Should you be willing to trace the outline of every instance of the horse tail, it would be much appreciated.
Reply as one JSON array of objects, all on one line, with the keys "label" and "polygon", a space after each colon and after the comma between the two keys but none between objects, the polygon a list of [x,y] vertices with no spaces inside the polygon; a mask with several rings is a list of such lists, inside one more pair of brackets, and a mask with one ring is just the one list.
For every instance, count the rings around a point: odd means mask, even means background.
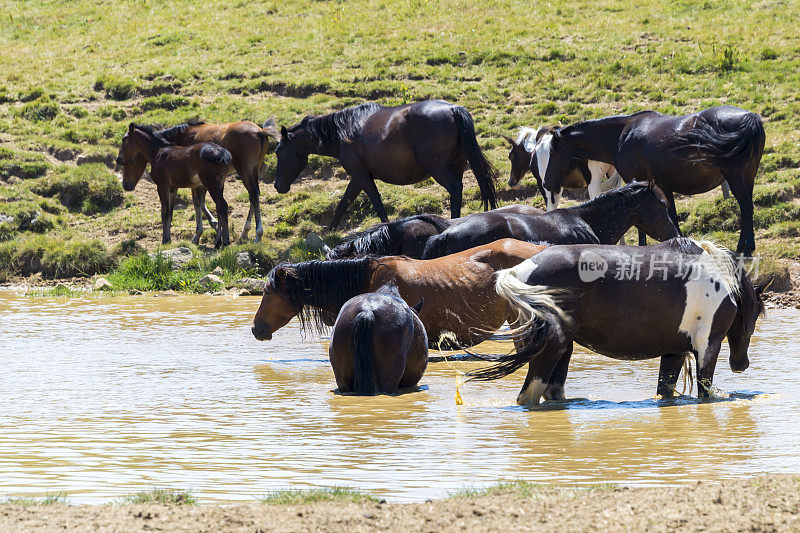
[{"label": "horse tail", "polygon": [[467,159],[480,188],[482,202],[485,210],[497,208],[497,197],[495,183],[497,176],[497,171],[484,154],[477,142],[473,119],[467,110],[459,105],[452,108],[454,120],[459,132],[461,145],[466,154]]},{"label": "horse tail", "polygon": [[521,349],[514,353],[494,359],[498,363],[484,369],[468,372],[469,380],[487,381],[497,379],[511,374],[542,353],[549,339],[554,336],[563,338],[563,328],[572,321],[560,306],[558,300],[570,292],[537,285],[528,285],[517,277],[517,267],[498,271],[495,287],[497,293],[517,315],[516,326],[510,333],[518,338],[525,334],[525,343]]},{"label": "horse tail", "polygon": [[374,359],[373,332],[375,321],[375,316],[372,311],[362,311],[354,318],[352,329],[352,347],[354,370],[353,388],[356,395],[373,395],[376,391],[374,372]]},{"label": "horse tail", "polygon": [[685,149],[695,149],[685,159],[693,161],[708,161],[716,165],[728,162],[732,159],[739,158],[746,158],[749,162],[754,156],[759,158],[765,143],[765,132],[761,118],[755,113],[747,112],[736,129],[726,129],[716,122],[711,122],[703,117],[697,120],[695,127],[678,135],[678,145],[672,150]]},{"label": "horse tail", "polygon": [[232,161],[232,155],[228,150],[214,143],[204,143],[200,149],[200,157],[205,161],[216,164],[229,166]]}]

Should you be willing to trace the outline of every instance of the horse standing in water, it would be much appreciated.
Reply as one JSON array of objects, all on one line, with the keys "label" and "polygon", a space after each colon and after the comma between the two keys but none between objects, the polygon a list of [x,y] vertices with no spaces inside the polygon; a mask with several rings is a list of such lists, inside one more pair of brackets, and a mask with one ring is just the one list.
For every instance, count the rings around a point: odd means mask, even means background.
[{"label": "horse standing in water", "polygon": [[[508,157],[511,164],[511,170],[508,182],[509,187],[516,188],[528,171],[532,171],[537,181],[538,189],[547,203],[548,210],[557,208],[560,194],[552,198],[548,196],[539,177],[540,173],[533,170],[533,154],[537,149],[545,135],[552,135],[556,128],[543,126],[536,130],[525,127],[521,128],[517,140],[504,136],[511,146]],[[612,165],[592,160],[579,160],[575,159],[563,179],[562,186],[571,189],[587,188],[589,199],[593,199],[600,194],[621,186],[623,181]]]},{"label": "horse standing in water", "polygon": [[250,207],[241,235],[241,241],[246,240],[251,226],[251,219],[255,218],[256,232],[255,242],[260,242],[263,232],[259,199],[260,193],[258,175],[259,169],[270,149],[270,137],[278,138],[279,134],[273,119],[269,119],[260,127],[251,121],[241,121],[219,124],[212,124],[199,121],[189,121],[157,132],[161,137],[176,145],[185,146],[206,142],[214,143],[228,150],[232,157],[231,168],[239,176],[248,192]]},{"label": "horse standing in water", "polygon": [[[757,319],[764,309],[761,294],[768,283],[754,287],[744,270],[738,268],[730,253],[708,242],[675,239],[647,247],[581,245],[553,246],[512,268],[497,273],[497,291],[517,316],[518,351],[502,358],[495,366],[467,373],[474,380],[492,380],[508,375],[528,363],[529,369],[517,401],[521,405],[536,405],[541,399],[564,400],[563,389],[574,342],[608,357],[625,360],[661,359],[657,391],[662,397],[672,397],[683,361],[691,354],[695,356],[699,397],[705,398],[711,394],[714,370],[723,339],[727,337],[730,348],[729,365],[734,372],[742,372],[749,366],[748,347]],[[596,268],[581,267],[590,264]]]},{"label": "horse standing in water", "polygon": [[529,216],[491,211],[477,214],[462,224],[455,225],[428,239],[423,255],[424,259],[440,257],[502,238],[511,238],[533,242],[545,242],[551,244],[612,244],[618,242],[628,229],[634,226],[660,241],[680,236],[677,228],[670,218],[666,199],[661,191],[651,183],[635,183],[625,187],[607,192],[590,201],[576,206],[554,210],[545,214]]},{"label": "horse standing in water", "polygon": [[374,293],[361,294],[350,299],[343,306],[336,320],[330,340],[329,355],[339,392],[352,392],[358,395],[372,395],[378,393],[393,394],[397,389],[415,386],[421,378],[427,366],[428,356],[428,341],[425,329],[417,316],[422,306],[422,300],[412,308],[401,299],[395,287],[388,286]]},{"label": "horse standing in water", "polygon": [[133,191],[141,177],[147,163],[151,164],[151,178],[156,186],[161,204],[162,230],[162,245],[171,242],[171,223],[178,188],[191,188],[196,216],[196,232],[191,242],[198,243],[203,230],[202,217],[205,213],[214,226],[205,204],[205,195],[207,190],[216,204],[219,228],[215,245],[219,247],[230,244],[228,225],[228,205],[223,196],[224,184],[232,159],[227,150],[213,143],[199,143],[187,147],[177,146],[163,138],[151,128],[131,123],[123,139],[116,162],[123,167],[123,188],[127,191]]},{"label": "horse standing in water", "polygon": [[314,324],[321,327],[330,315],[337,315],[346,301],[359,294],[376,291],[388,286],[395,286],[401,298],[407,302],[426,301],[419,315],[426,331],[430,348],[455,348],[472,346],[486,340],[509,319],[508,306],[494,289],[496,270],[513,266],[541,251],[545,246],[509,239],[504,239],[449,256],[428,261],[395,256],[332,260],[279,265],[268,274],[261,304],[254,318],[252,333],[257,340],[270,340],[274,332],[299,315],[303,326]]},{"label": "horse standing in water", "polygon": [[[736,252],[749,256],[755,249],[752,197],[754,182],[765,144],[765,132],[760,118],[757,114],[732,106],[721,106],[682,116],[669,116],[650,111],[581,122],[557,129],[543,136],[532,156],[531,168],[545,190],[548,206],[555,204],[565,179],[577,161],[590,159],[613,165],[625,181],[653,179],[666,194],[672,219],[678,224],[673,193],[692,195],[709,191],[726,181],[739,205],[741,214],[740,235]],[[644,235],[640,232],[640,245],[645,243]]]},{"label": "horse standing in water", "polygon": [[274,186],[279,193],[286,193],[305,167],[310,153],[337,158],[350,177],[350,182],[335,210],[329,230],[337,227],[344,212],[362,190],[367,194],[381,220],[388,223],[386,211],[374,179],[397,185],[415,184],[431,176],[449,192],[452,218],[459,218],[462,204],[463,174],[468,162],[479,185],[484,209],[495,208],[497,204],[495,185],[496,171],[478,145],[472,118],[465,108],[439,100],[433,100],[387,108],[371,102],[320,116],[309,116],[289,129],[281,128],[281,141],[276,149],[277,165]]},{"label": "horse standing in water", "polygon": [[477,213],[454,219],[448,219],[432,214],[424,214],[398,219],[394,221],[376,225],[364,231],[347,236],[342,243],[332,249],[323,243],[322,247],[327,259],[340,259],[357,257],[367,255],[402,255],[418,259],[422,258],[426,243],[432,237],[455,225],[464,223],[491,213],[511,213],[527,215],[545,214],[543,210],[521,204],[513,204],[484,213]]}]

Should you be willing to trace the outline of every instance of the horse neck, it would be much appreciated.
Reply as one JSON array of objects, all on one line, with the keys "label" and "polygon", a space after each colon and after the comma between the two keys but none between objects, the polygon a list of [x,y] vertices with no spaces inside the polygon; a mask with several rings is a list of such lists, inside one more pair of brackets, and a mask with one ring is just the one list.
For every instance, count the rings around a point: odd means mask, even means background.
[{"label": "horse neck", "polygon": [[615,116],[574,124],[563,129],[562,133],[570,145],[578,149],[581,155],[587,159],[613,164],[618,148],[620,136],[630,120],[630,116]]},{"label": "horse neck", "polygon": [[602,195],[591,201],[569,209],[573,211],[591,227],[601,244],[615,244],[620,240],[632,225],[631,219],[634,211],[639,202],[638,196],[620,194],[614,191],[613,193]]}]

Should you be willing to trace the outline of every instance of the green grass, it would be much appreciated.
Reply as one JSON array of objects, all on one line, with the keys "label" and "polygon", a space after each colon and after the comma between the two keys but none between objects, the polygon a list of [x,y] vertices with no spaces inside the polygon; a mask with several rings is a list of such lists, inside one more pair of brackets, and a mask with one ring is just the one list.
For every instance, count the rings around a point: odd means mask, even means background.
[{"label": "green grass", "polygon": [[453,499],[476,498],[487,496],[506,494],[512,494],[520,498],[527,499],[532,498],[538,493],[548,489],[556,488],[560,490],[572,490],[605,491],[617,489],[619,486],[612,483],[604,483],[594,484],[568,489],[533,483],[520,480],[514,480],[516,481],[504,482],[484,488],[479,489],[473,488],[465,488],[453,491],[448,494],[448,499]]},{"label": "green grass", "polygon": [[16,505],[28,507],[61,504],[67,504],[67,494],[64,492],[54,492],[41,495],[29,495],[13,497],[8,497],[0,501],[0,505]]},{"label": "green grass", "polygon": [[366,493],[347,487],[330,487],[328,488],[302,490],[282,490],[269,493],[259,499],[259,502],[270,505],[294,505],[321,502],[357,503],[376,502],[380,500]]},{"label": "green grass", "polygon": [[[451,99],[472,112],[480,143],[501,173],[500,194],[515,199],[504,184],[509,170],[506,144],[499,135],[513,135],[517,127],[571,122],[646,109],[680,114],[726,102],[763,114],[768,142],[755,190],[757,243],[759,253],[796,259],[800,240],[795,223],[800,215],[800,148],[795,137],[800,128],[800,51],[795,40],[800,4],[741,0],[644,4],[630,0],[580,0],[568,3],[532,3],[522,0],[487,1],[403,0],[332,2],[301,0],[261,3],[185,0],[167,3],[123,2],[98,4],[89,0],[55,4],[45,0],[7,2],[0,26],[0,58],[7,74],[0,87],[0,181],[21,181],[0,187],[0,214],[30,209],[51,215],[35,230],[0,222],[0,244],[33,239],[35,233],[66,242],[76,236],[98,239],[109,249],[132,237],[154,250],[161,229],[158,209],[138,204],[139,192],[123,194],[115,184],[113,160],[128,122],[171,124],[195,117],[217,122],[275,117],[279,125],[292,125],[308,114],[319,114],[372,99],[390,105],[430,98]],[[345,186],[337,162],[311,156],[307,176],[335,178],[312,186],[298,181],[287,195],[279,195],[267,184],[261,188],[266,237],[253,253],[274,259],[309,257],[298,243],[311,231],[335,241],[324,229]],[[739,207],[716,194],[677,200],[684,231],[692,237],[721,232],[735,247]],[[428,181],[412,188],[377,183],[391,217],[428,212],[449,213],[449,201],[443,188]],[[363,193],[345,216],[343,232],[378,221]],[[175,241],[192,238],[191,208],[175,213]],[[475,181],[466,180],[464,213],[480,210]],[[64,203],[65,211],[49,212],[39,202]],[[78,156],[97,163],[86,169],[72,165]],[[266,160],[268,182],[275,171],[274,155]],[[230,194],[228,202],[241,208],[247,199]],[[26,271],[0,263],[0,268],[17,276]],[[202,244],[213,243],[214,232],[206,231]],[[148,20],[148,25],[131,27],[130,20]],[[539,196],[524,201],[542,205]]]},{"label": "green grass", "polygon": [[171,488],[155,488],[151,490],[138,492],[132,495],[124,497],[117,501],[118,504],[150,504],[154,503],[182,505],[194,505],[198,503],[190,491]]}]

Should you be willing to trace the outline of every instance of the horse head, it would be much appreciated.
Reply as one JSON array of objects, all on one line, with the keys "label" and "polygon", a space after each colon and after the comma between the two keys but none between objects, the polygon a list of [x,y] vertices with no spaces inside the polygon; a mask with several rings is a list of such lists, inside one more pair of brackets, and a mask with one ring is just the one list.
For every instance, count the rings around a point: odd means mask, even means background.
[{"label": "horse head", "polygon": [[116,164],[123,167],[122,181],[123,189],[128,192],[133,191],[141,178],[147,165],[147,161],[140,147],[135,138],[137,125],[131,122],[128,132],[123,137],[116,161],[115,159]]},{"label": "horse head", "polygon": [[515,140],[507,136],[503,135],[503,137],[511,146],[508,158],[511,163],[511,170],[508,182],[509,187],[516,187],[530,168],[531,155],[525,146],[524,140],[519,139]]},{"label": "horse head", "polygon": [[749,367],[749,359],[748,352],[750,341],[756,325],[757,320],[764,311],[764,306],[762,294],[775,278],[773,276],[765,282],[755,285],[750,280],[743,268],[739,268],[739,289],[737,314],[727,332],[727,337],[730,349],[729,362],[731,370],[736,373],[741,373]]},{"label": "horse head", "polygon": [[306,119],[289,130],[285,127],[281,127],[280,141],[276,149],[277,162],[274,186],[277,192],[282,193],[288,192],[292,183],[298,178],[303,169],[308,165],[308,155],[312,152],[311,140],[305,127]]},{"label": "horse head", "polygon": [[670,216],[667,199],[663,192],[654,182],[650,180],[647,184],[640,182],[629,185],[624,188],[634,192],[634,203],[635,207],[632,212],[631,224],[658,241],[663,241],[681,236],[680,232]]},{"label": "horse head", "polygon": [[289,295],[287,284],[291,276],[289,268],[281,265],[272,269],[268,275],[261,303],[255,317],[251,331],[257,340],[271,340],[273,333],[288,323],[300,310]]}]

